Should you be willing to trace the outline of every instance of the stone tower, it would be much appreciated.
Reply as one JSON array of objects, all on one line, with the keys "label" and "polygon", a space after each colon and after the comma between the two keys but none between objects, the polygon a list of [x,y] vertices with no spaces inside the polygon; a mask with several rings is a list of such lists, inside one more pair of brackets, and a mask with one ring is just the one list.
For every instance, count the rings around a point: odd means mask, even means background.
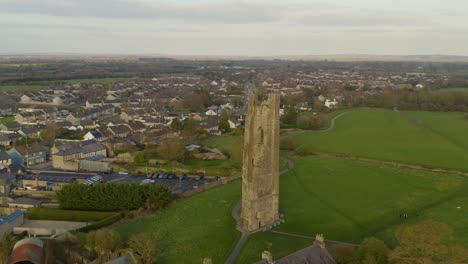
[{"label": "stone tower", "polygon": [[265,226],[273,224],[279,220],[279,120],[280,95],[275,93],[269,94],[266,100],[260,101],[258,97],[257,92],[254,90],[249,92],[247,115],[246,114],[244,140],[242,182],[242,198],[240,222],[242,230],[251,231],[257,230]]}]

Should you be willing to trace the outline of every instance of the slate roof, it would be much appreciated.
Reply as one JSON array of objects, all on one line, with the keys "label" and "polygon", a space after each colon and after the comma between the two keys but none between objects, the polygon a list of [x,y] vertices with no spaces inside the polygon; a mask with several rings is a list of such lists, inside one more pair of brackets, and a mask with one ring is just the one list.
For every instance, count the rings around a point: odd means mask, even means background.
[{"label": "slate roof", "polygon": [[11,156],[5,151],[1,151],[0,149],[0,160],[6,160],[11,159]]},{"label": "slate roof", "polygon": [[[326,249],[322,248],[318,245],[312,245],[314,246],[307,247],[281,259],[274,261],[275,264],[336,264],[336,262]],[[261,261],[256,264],[268,264],[268,262],[264,260]]]}]

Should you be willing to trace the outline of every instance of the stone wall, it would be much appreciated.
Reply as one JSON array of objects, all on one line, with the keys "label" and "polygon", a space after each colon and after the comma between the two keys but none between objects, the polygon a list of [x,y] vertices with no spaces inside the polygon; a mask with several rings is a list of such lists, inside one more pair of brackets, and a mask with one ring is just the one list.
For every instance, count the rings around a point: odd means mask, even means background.
[{"label": "stone wall", "polygon": [[245,127],[242,180],[241,228],[247,231],[252,231],[257,230],[265,226],[273,224],[279,220],[279,114],[280,98],[279,94],[269,94],[266,100],[260,101],[256,92],[252,90],[249,94],[248,109],[245,123]]}]

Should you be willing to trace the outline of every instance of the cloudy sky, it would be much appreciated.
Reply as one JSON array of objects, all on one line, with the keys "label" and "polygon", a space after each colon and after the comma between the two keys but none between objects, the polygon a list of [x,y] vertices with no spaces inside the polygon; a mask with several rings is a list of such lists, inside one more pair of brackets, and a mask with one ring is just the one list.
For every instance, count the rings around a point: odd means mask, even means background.
[{"label": "cloudy sky", "polygon": [[17,53],[38,53],[147,54],[182,55],[243,55],[248,56],[285,55],[367,54],[395,55],[426,54],[468,55],[468,0],[270,0],[55,0],[0,0],[0,54]]}]

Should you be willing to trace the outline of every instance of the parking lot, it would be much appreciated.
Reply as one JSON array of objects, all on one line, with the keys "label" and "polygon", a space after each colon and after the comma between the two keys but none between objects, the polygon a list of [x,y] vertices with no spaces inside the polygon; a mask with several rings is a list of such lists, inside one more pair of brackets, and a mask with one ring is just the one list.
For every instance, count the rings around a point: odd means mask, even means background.
[{"label": "parking lot", "polygon": [[[193,176],[181,180],[176,177],[172,179],[159,179],[161,178],[150,179],[154,181],[154,184],[162,184],[166,186],[172,190],[174,194],[179,194],[202,186],[210,183],[217,180],[216,178],[212,177],[206,177],[200,180],[196,180]],[[140,183],[148,178],[145,176],[121,175],[113,174],[115,175],[107,175],[103,177],[104,181],[116,183]]]}]

